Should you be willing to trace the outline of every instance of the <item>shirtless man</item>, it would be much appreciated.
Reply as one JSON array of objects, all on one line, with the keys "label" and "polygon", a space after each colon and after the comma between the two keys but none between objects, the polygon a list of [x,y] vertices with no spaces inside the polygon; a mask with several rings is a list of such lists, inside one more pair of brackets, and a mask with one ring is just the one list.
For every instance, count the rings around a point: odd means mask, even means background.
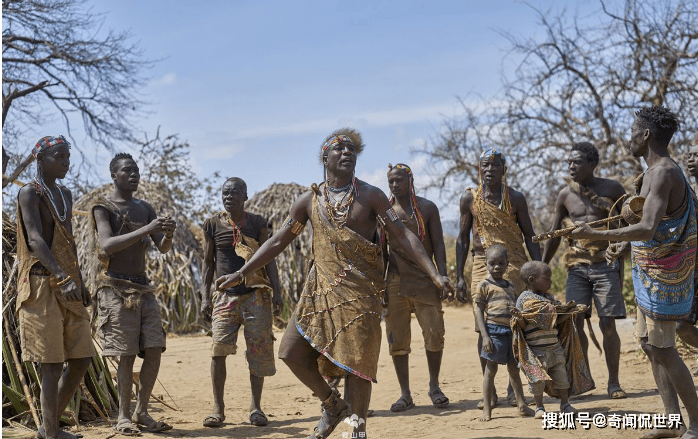
[{"label": "shirtless man", "polygon": [[[430,378],[429,385],[429,395],[435,408],[445,408],[449,403],[449,399],[444,395],[439,386],[439,375],[444,345],[445,327],[441,303],[443,291],[438,290],[427,273],[415,262],[408,258],[402,248],[390,246],[390,237],[388,234],[389,261],[388,265],[386,331],[390,352],[401,389],[401,397],[389,408],[394,412],[400,412],[414,407],[409,384],[409,366],[411,313],[414,312],[422,329]],[[402,163],[394,167],[389,164],[388,181],[391,193],[390,201],[406,228],[419,237],[429,257],[433,257],[440,275],[446,276],[446,254],[439,211],[434,203],[424,198],[416,196],[414,188],[414,177],[410,168]]]},{"label": "shirtless man", "polygon": [[[457,299],[462,302],[470,301],[470,295],[480,282],[489,276],[485,264],[485,250],[495,242],[505,246],[509,259],[509,265],[504,278],[515,286],[517,296],[527,287],[519,275],[519,269],[528,259],[524,250],[524,243],[532,260],[541,260],[540,246],[532,241],[534,233],[525,198],[522,193],[506,185],[506,160],[502,152],[495,149],[490,149],[482,152],[479,167],[480,180],[477,189],[467,189],[460,201],[460,232],[456,243],[457,277]],[[464,268],[470,246],[471,231],[473,238],[472,247],[473,265],[469,292],[464,276]],[[479,356],[482,349],[482,338],[475,323],[475,330],[478,334],[477,354],[484,375],[487,360]],[[516,399],[510,383],[507,398],[510,405],[517,406]],[[496,389],[492,399],[497,405]],[[477,407],[482,409],[485,405],[481,400]]]},{"label": "shirtless man", "polygon": [[[605,241],[569,240],[569,248],[563,259],[564,266],[568,271],[565,300],[587,305],[591,309],[592,299],[595,304],[603,339],[603,346],[608,372],[607,392],[610,399],[621,399],[627,396],[620,386],[618,375],[621,343],[615,324],[615,319],[624,319],[626,315],[625,303],[622,294],[622,261],[617,259],[607,262],[604,254],[609,244]],[[594,171],[598,163],[599,157],[597,149],[589,142],[574,143],[568,159],[568,167],[571,179],[568,186],[560,191],[556,204],[556,215],[551,230],[556,230],[580,221],[585,223],[608,217],[613,204],[626,193],[624,189],[617,181],[594,176]],[[588,350],[589,342],[584,330],[584,318],[590,314],[578,313],[575,319],[583,351],[588,364]],[[542,260],[548,264],[553,257],[561,241],[560,237],[546,241]],[[629,246],[625,246],[624,255],[629,251]]]},{"label": "shirtless man", "polygon": [[[37,163],[37,174],[33,183],[23,187],[18,193],[17,226],[18,289],[16,307],[19,319],[22,360],[41,363],[41,391],[40,398],[43,421],[38,427],[38,437],[49,439],[71,439],[77,437],[58,428],[59,419],[78,387],[90,364],[94,351],[91,335],[90,317],[84,307],[90,303],[90,296],[83,282],[79,269],[71,222],[73,201],[71,191],[55,182],[65,177],[70,167],[70,143],[62,136],[41,138],[32,150]],[[64,361],[68,366],[63,371]]]},{"label": "shirtless man", "polygon": [[[130,154],[121,153],[116,155],[110,164],[111,177],[114,183],[114,191],[106,198],[98,199],[92,210],[94,221],[103,253],[99,256],[104,266],[98,280],[99,325],[104,356],[119,356],[119,365],[117,373],[119,400],[119,410],[116,431],[128,435],[137,434],[141,431],[158,432],[169,430],[173,427],[161,421],[155,421],[148,413],[148,402],[159,371],[161,354],[165,349],[165,337],[158,304],[154,294],[154,288],[145,274],[145,257],[150,239],[162,254],[172,248],[172,237],[176,227],[175,221],[168,217],[158,217],[150,203],[132,197],[140,181],[139,168]],[[139,388],[134,414],[130,416],[130,403],[132,391],[134,361],[137,354],[143,358],[139,379]]]},{"label": "shirtless man", "polygon": [[[630,150],[634,157],[643,157],[648,168],[636,181],[636,191],[645,199],[641,218],[638,223],[617,229],[596,230],[579,221],[571,236],[577,239],[631,241],[633,257],[633,282],[638,309],[636,330],[642,348],[649,358],[655,379],[667,416],[681,414],[677,394],[685,406],[689,421],[688,431],[683,427],[671,430],[653,429],[640,437],[644,439],[667,437],[698,438],[698,397],[689,371],[675,348],[676,322],[689,315],[694,293],[694,277],[696,250],[696,227],[695,206],[684,174],[669,154],[668,145],[678,126],[677,117],[666,108],[653,106],[642,108],[638,113],[631,129]],[[608,252],[614,254],[619,246],[613,245]]]},{"label": "shirtless man", "polygon": [[261,398],[265,376],[273,376],[276,371],[274,361],[274,338],[272,330],[273,314],[279,316],[282,304],[281,293],[276,264],[272,259],[258,275],[256,284],[239,285],[226,291],[216,291],[212,298],[211,289],[214,278],[214,271],[220,276],[236,272],[250,258],[244,251],[254,251],[269,238],[268,221],[259,215],[244,211],[244,206],[247,199],[247,185],[241,178],[233,177],[225,181],[222,188],[222,200],[225,211],[214,214],[204,222],[204,262],[202,272],[203,279],[201,287],[202,311],[207,319],[212,321],[211,329],[213,338],[211,372],[214,400],[213,413],[205,418],[203,425],[207,427],[221,427],[225,419],[224,391],[227,372],[226,367],[226,357],[237,352],[237,339],[240,328],[244,324],[244,335],[247,347],[246,358],[248,364],[252,397],[249,412],[249,423],[258,426],[267,425],[268,420],[261,408]]},{"label": "shirtless man", "polygon": [[[310,219],[313,229],[314,263],[309,273],[300,299],[280,344],[279,356],[291,370],[322,402],[322,416],[310,438],[327,438],[343,419],[349,417],[357,437],[366,437],[366,419],[372,384],[375,380],[381,339],[380,321],[382,296],[384,291],[383,266],[380,246],[375,243],[378,222],[384,226],[396,245],[404,247],[408,255],[427,272],[439,290],[452,289],[448,278],[440,275],[416,236],[407,231],[382,191],[354,177],[357,156],[364,147],[360,134],[352,129],[345,128],[336,131],[327,138],[321,148],[320,157],[326,172],[326,179],[319,187],[315,185],[295,201],[283,228],[269,239],[239,271],[216,280],[218,290],[236,286],[252,273],[268,263],[293,241]],[[345,400],[329,386],[323,375],[330,377],[346,376]]]}]

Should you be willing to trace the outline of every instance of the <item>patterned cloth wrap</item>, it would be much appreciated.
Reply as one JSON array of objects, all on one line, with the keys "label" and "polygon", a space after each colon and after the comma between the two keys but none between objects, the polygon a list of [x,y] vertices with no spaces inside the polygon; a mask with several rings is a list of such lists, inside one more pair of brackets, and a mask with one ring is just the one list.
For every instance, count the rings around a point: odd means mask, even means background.
[{"label": "patterned cloth wrap", "polygon": [[697,230],[695,207],[695,201],[687,188],[684,204],[671,215],[663,217],[652,239],[632,242],[632,274],[636,303],[645,315],[658,320],[681,320],[689,315],[697,283],[695,266],[696,260]]},{"label": "patterned cloth wrap", "polygon": [[[566,362],[565,366],[570,383],[569,396],[578,395],[594,389],[595,385],[585,360],[578,333],[573,317],[560,324],[557,324],[558,313],[571,313],[582,312],[586,310],[585,306],[577,305],[572,302],[566,304],[552,303],[541,296],[530,291],[525,291],[518,297],[517,308],[520,304],[523,319],[528,323],[533,323],[538,327],[550,329],[557,325],[559,333],[558,338],[565,353]],[[530,383],[546,381],[545,393],[553,397],[559,397],[559,391],[553,388],[551,379],[534,353],[527,343],[523,331],[518,325],[519,317],[512,316],[511,323],[514,357]]]},{"label": "patterned cloth wrap", "polygon": [[318,360],[320,373],[328,377],[344,376],[350,373],[375,383],[381,340],[381,298],[385,288],[381,247],[346,227],[339,227],[326,218],[326,212],[318,206],[318,188],[313,184],[314,193],[311,222],[313,229],[314,264],[310,270],[295,312],[297,330],[321,355]]}]

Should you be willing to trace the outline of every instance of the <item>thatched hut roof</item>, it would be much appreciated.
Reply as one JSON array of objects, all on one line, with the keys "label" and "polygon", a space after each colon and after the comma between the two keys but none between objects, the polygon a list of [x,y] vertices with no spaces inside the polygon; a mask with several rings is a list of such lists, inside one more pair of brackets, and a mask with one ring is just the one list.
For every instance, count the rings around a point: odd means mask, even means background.
[{"label": "thatched hut roof", "polygon": [[[308,226],[276,259],[282,290],[285,297],[291,305],[295,305],[299,298],[312,256],[312,230],[308,221]],[[269,188],[257,193],[245,203],[245,209],[250,212],[259,214],[268,220],[271,235],[279,229],[289,213],[293,202],[309,188],[293,183],[286,184],[274,183]]]}]

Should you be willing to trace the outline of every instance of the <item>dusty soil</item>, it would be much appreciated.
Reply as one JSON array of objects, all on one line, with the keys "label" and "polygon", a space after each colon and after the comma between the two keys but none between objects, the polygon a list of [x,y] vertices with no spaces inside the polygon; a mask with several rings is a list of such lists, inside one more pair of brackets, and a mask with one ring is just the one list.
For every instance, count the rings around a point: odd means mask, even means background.
[{"label": "dusty soil", "polygon": [[[480,413],[476,405],[481,396],[482,378],[474,345],[473,316],[470,307],[445,308],[446,343],[441,375],[442,389],[452,402],[447,409],[433,409],[428,394],[428,374],[421,332],[416,320],[412,320],[412,353],[410,358],[411,388],[416,407],[403,413],[391,413],[389,407],[399,396],[399,387],[384,338],[379,363],[378,384],[374,385],[371,406],[375,413],[368,421],[368,436],[376,438],[513,438],[639,437],[641,431],[632,429],[598,428],[559,431],[543,430],[541,420],[516,417],[516,409],[501,403],[494,411],[492,421],[485,423],[477,421]],[[267,427],[256,427],[248,424],[249,390],[248,371],[243,354],[228,358],[228,384],[226,390],[226,425],[219,429],[204,428],[201,422],[211,411],[212,399],[210,386],[209,357],[210,338],[203,336],[171,336],[168,340],[168,348],[163,357],[159,379],[163,386],[157,384],[154,392],[182,411],[175,411],[158,404],[151,405],[151,414],[174,425],[174,429],[164,434],[144,434],[143,437],[169,437],[298,438],[307,437],[319,417],[319,403],[282,362],[277,360],[277,375],[266,379],[263,397],[263,408],[270,420]],[[606,394],[607,380],[604,357],[595,350],[590,353],[592,371],[598,388],[583,396],[572,399],[572,403],[579,411],[608,414],[658,413],[663,409],[648,363],[639,352],[633,335],[634,319],[617,321],[622,342],[621,383],[629,397],[623,400],[609,400]],[[106,439],[114,434],[108,425],[95,423],[77,428],[87,438]],[[505,400],[507,377],[505,368],[501,368],[495,380],[500,399]],[[332,438],[352,437],[348,424],[340,424]],[[544,401],[548,409],[557,409],[559,403],[547,396]],[[244,352],[244,339],[240,336],[238,352]],[[695,360],[688,360],[689,369]],[[602,336],[597,326],[596,335]]]}]

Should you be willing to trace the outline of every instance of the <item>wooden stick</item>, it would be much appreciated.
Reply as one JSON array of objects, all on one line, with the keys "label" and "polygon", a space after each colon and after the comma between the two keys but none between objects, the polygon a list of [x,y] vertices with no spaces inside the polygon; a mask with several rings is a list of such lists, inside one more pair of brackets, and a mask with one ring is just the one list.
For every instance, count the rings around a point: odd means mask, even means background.
[{"label": "wooden stick", "polygon": [[[538,235],[532,237],[532,241],[535,243],[555,238],[566,235],[570,233],[578,227],[576,226],[572,226],[567,228],[552,231]],[[614,221],[624,218],[624,215],[617,215],[615,216],[598,220],[587,223],[588,226],[592,227],[605,224]]]},{"label": "wooden stick", "polygon": [[12,332],[7,319],[3,319],[6,333],[9,338],[9,346],[19,378],[33,418],[38,429],[42,424],[36,410],[32,394],[28,386],[23,372],[21,368],[21,363],[19,360],[17,352],[15,348],[13,333]]}]

